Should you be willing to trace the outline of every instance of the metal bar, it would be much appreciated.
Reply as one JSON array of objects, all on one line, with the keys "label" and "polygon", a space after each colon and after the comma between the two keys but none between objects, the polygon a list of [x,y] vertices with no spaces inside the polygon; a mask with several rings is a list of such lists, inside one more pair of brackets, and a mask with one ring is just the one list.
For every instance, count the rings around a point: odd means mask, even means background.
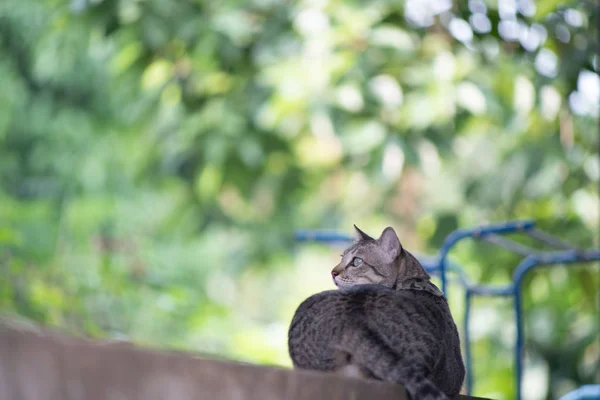
[{"label": "metal bar", "polygon": [[500,285],[496,286],[488,285],[473,285],[468,288],[472,295],[485,296],[512,296],[514,293],[514,284],[509,284],[507,285]]},{"label": "metal bar", "polygon": [[533,229],[535,225],[533,221],[527,220],[521,221],[511,221],[503,223],[486,225],[473,228],[461,229],[456,230],[446,237],[440,251],[440,272],[442,287],[442,291],[446,293],[446,261],[448,253],[455,244],[466,238],[481,238],[491,234],[508,234],[523,231],[527,231]]},{"label": "metal bar", "polygon": [[559,398],[559,400],[596,400],[600,399],[600,384],[587,384],[589,385],[584,385],[566,394]]},{"label": "metal bar", "polygon": [[[522,360],[523,352],[522,354],[523,345],[522,343],[524,334],[523,333],[522,307],[521,290],[520,285],[516,285],[515,288],[514,304],[517,336],[515,346],[515,360],[514,358],[515,365],[516,385],[516,400],[521,400],[522,390],[522,372],[523,364]],[[535,261],[533,261],[531,265],[535,266]]]},{"label": "metal bar", "polygon": [[566,264],[582,262],[600,261],[600,250],[594,250],[582,252],[575,250],[569,250],[565,251],[559,251],[536,255],[532,255],[524,258],[515,270],[513,276],[515,299],[514,306],[517,325],[517,334],[514,357],[515,365],[515,373],[517,382],[516,395],[516,400],[521,400],[523,359],[523,340],[524,334],[522,316],[522,309],[521,286],[523,280],[527,273],[531,270],[539,267],[560,264]]},{"label": "metal bar", "polygon": [[570,250],[576,250],[576,248],[570,244],[565,242],[558,238],[552,235],[542,231],[535,229],[533,229],[527,232],[527,234],[532,237],[557,249]]},{"label": "metal bar", "polygon": [[334,242],[349,242],[353,240],[353,237],[342,233],[331,231],[305,230],[297,230],[295,233],[295,239],[299,241],[312,241],[329,243]]},{"label": "metal bar", "polygon": [[483,239],[491,243],[504,248],[518,254],[525,256],[538,253],[540,251],[521,244],[509,239],[506,239],[500,236],[493,234],[491,234],[484,237]]},{"label": "metal bar", "polygon": [[470,311],[471,301],[471,293],[469,289],[465,290],[465,303],[464,322],[465,350],[466,383],[466,395],[469,396],[471,395],[473,388],[473,364],[471,358],[471,346],[469,328]]},{"label": "metal bar", "polygon": [[[596,249],[592,250],[583,251],[575,250],[565,250],[541,253],[534,257],[539,260],[539,263],[547,265],[564,263],[566,264],[580,262],[600,261],[600,249]],[[518,266],[513,275],[513,279],[518,278],[527,271],[524,267]]]}]

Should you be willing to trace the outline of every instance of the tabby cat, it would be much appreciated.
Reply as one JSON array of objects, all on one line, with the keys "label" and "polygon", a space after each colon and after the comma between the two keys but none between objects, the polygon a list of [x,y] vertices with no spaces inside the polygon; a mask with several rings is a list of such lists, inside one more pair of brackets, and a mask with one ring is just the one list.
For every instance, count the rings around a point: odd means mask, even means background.
[{"label": "tabby cat", "polygon": [[402,247],[393,227],[386,228],[378,239],[370,237],[355,226],[360,238],[343,253],[341,261],[331,272],[335,284],[340,290],[325,291],[311,296],[298,307],[289,328],[288,339],[289,352],[295,368],[327,371],[358,372],[359,376],[402,384],[413,400],[441,400],[459,394],[465,374],[457,329],[443,293],[430,281],[430,277],[415,257]]}]

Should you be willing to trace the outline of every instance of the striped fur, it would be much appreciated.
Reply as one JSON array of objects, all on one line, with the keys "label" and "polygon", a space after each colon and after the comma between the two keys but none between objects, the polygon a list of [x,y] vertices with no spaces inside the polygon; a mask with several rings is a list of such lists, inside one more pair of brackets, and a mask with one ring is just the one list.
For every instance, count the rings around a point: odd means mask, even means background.
[{"label": "striped fur", "polygon": [[[393,229],[389,228],[376,240],[362,235],[359,241],[344,254],[342,263],[344,267],[333,278],[337,281],[343,270],[349,268],[357,270],[335,283],[343,290],[326,291],[309,297],[298,307],[289,329],[288,338],[289,352],[295,368],[325,371],[337,371],[404,385],[412,399],[437,400],[446,399],[459,393],[464,379],[465,371],[460,349],[459,336],[445,298],[437,288],[430,290],[428,277],[416,259],[402,248]],[[352,259],[360,256],[365,257],[359,266],[352,266]],[[392,254],[377,254],[378,248]],[[384,235],[394,235],[382,240]],[[366,255],[365,248],[371,253]],[[398,243],[394,244],[393,237]]]}]

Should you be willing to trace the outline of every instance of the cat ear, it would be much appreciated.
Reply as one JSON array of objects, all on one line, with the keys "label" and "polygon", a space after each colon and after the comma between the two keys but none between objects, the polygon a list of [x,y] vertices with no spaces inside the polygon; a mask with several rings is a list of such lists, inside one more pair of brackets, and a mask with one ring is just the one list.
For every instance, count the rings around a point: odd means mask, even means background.
[{"label": "cat ear", "polygon": [[380,247],[386,254],[394,259],[399,256],[402,249],[401,244],[395,231],[392,227],[388,227],[384,229],[381,235],[377,240]]},{"label": "cat ear", "polygon": [[355,225],[353,225],[360,239],[365,240],[373,240],[375,239],[369,236],[369,235],[365,233],[361,230]]}]

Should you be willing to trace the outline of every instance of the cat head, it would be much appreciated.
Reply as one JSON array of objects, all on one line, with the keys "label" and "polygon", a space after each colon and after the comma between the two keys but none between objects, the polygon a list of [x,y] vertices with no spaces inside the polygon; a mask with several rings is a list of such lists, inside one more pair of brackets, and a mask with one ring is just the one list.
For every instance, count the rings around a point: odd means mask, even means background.
[{"label": "cat head", "polygon": [[378,284],[395,289],[396,284],[408,279],[419,278],[429,279],[429,276],[415,257],[403,248],[393,228],[388,226],[376,240],[362,231],[358,227],[354,226],[358,236],[358,240],[342,254],[342,260],[331,272],[335,284],[341,289],[361,284]]}]

